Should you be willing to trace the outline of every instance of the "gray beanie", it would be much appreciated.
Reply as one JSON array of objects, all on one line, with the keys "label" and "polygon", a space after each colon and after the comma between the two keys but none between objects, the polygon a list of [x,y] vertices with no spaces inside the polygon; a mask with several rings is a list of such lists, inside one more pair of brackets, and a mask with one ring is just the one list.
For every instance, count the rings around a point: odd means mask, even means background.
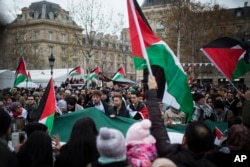
[{"label": "gray beanie", "polygon": [[99,152],[101,157],[115,160],[122,159],[126,157],[126,150],[125,139],[123,135],[119,130],[104,127],[100,129],[99,134],[97,138],[97,148]]}]

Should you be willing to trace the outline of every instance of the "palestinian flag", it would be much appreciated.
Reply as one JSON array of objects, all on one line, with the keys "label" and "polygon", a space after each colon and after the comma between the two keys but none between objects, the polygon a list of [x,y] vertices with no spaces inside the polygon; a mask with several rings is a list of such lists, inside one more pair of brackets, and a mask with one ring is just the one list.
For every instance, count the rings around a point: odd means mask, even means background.
[{"label": "palestinian flag", "polygon": [[122,67],[120,67],[117,72],[113,75],[112,80],[115,81],[116,81],[120,78],[124,78],[125,74],[125,69]]},{"label": "palestinian flag", "polygon": [[103,81],[104,82],[110,82],[111,80],[111,79],[107,77],[101,72],[99,74],[99,80]]},{"label": "palestinian flag", "polygon": [[[153,74],[156,78],[158,86],[158,93],[163,92],[161,97],[163,102],[170,106],[171,106],[186,113],[188,117],[188,120],[191,120],[193,111],[193,102],[191,93],[190,88],[187,81],[187,76],[182,67],[179,61],[174,54],[167,44],[155,36],[145,18],[136,0],[127,0],[128,11],[129,25],[131,43],[132,49],[132,53],[134,57],[134,61],[136,69],[142,69],[146,67],[146,63],[145,59],[148,59],[152,68]],[[147,80],[147,76],[145,76],[144,81]]]},{"label": "palestinian flag", "polygon": [[45,124],[48,128],[49,132],[49,134],[52,130],[54,119],[55,112],[56,108],[56,103],[54,87],[54,82],[52,76],[42,97],[38,107],[37,112],[38,113],[37,118],[38,122]]},{"label": "palestinian flag", "polygon": [[79,66],[77,67],[76,67],[69,72],[69,76],[71,76],[82,75],[83,73],[83,69]]},{"label": "palestinian flag", "polygon": [[27,80],[27,77],[26,64],[23,57],[22,58],[20,61],[18,66],[16,70],[15,76],[14,87],[16,87],[21,83]]},{"label": "palestinian flag", "polygon": [[[249,49],[247,54],[247,52],[246,46],[247,48],[247,41],[240,41],[242,40],[227,37],[223,37],[215,40],[202,47],[201,50],[216,67],[228,80],[232,80],[238,78],[242,76],[247,72],[250,71],[250,64],[247,63],[249,60]],[[245,59],[248,58],[248,60]]]},{"label": "palestinian flag", "polygon": [[27,82],[28,80],[28,82],[32,82],[32,80],[30,72],[28,72]]},{"label": "palestinian flag", "polygon": [[223,134],[221,130],[217,127],[215,127],[214,130],[215,137],[214,144],[220,146],[221,144],[221,140],[223,136]]},{"label": "palestinian flag", "polygon": [[192,67],[190,64],[185,71],[188,77],[188,82],[189,86],[192,86],[193,82],[192,73]]},{"label": "palestinian flag", "polygon": [[99,67],[96,67],[95,69],[90,72],[88,79],[91,80],[94,78],[98,78],[100,72]]}]

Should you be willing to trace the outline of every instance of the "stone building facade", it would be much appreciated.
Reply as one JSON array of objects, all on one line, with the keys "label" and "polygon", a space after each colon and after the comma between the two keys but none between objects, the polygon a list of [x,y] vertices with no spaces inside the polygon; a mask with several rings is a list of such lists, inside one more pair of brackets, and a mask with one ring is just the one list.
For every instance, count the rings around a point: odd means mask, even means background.
[{"label": "stone building facade", "polygon": [[[49,63],[48,59],[52,53],[55,58],[55,63],[54,68],[73,68],[80,65],[84,69],[92,70],[96,66],[100,67],[103,73],[109,76],[115,73],[122,64],[126,70],[127,78],[135,80],[136,78],[136,72],[134,68],[131,56],[131,49],[127,38],[118,39],[118,37],[106,34],[106,35],[100,33],[95,35],[93,48],[91,50],[91,57],[87,57],[83,55],[89,50],[89,45],[86,43],[85,38],[84,31],[81,26],[78,26],[74,20],[70,17],[69,12],[61,8],[59,4],[45,1],[31,3],[29,7],[22,8],[22,13],[18,15],[14,21],[8,25],[5,32],[6,38],[4,45],[0,50],[1,50],[0,56],[3,61],[0,62],[1,69],[8,69],[15,70],[20,58],[24,57],[28,69],[49,69]],[[125,29],[122,34],[127,30]]]}]

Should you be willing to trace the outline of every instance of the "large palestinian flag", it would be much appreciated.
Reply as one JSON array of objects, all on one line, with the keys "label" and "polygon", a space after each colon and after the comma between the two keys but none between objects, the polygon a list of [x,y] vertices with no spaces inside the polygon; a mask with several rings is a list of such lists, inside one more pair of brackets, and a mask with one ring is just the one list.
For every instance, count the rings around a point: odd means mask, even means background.
[{"label": "large palestinian flag", "polygon": [[45,124],[48,128],[50,133],[52,130],[54,119],[55,112],[56,108],[56,103],[54,87],[54,82],[52,76],[48,84],[40,102],[38,107],[37,114],[38,114],[37,117],[38,122]]},{"label": "large palestinian flag", "polygon": [[[189,120],[191,119],[193,111],[193,102],[191,93],[189,85],[188,86],[187,76],[182,67],[179,61],[173,52],[167,44],[154,35],[138,4],[136,0],[127,0],[128,11],[129,25],[130,36],[132,49],[132,53],[134,57],[134,61],[136,69],[143,69],[146,67],[146,63],[145,59],[149,60],[150,64],[152,68],[153,74],[156,78],[158,86],[158,92],[163,92],[162,101],[168,105],[180,110],[187,114]],[[144,79],[144,81],[147,80],[147,75]],[[163,84],[163,87],[159,86]]]},{"label": "large palestinian flag", "polygon": [[[226,37],[222,37],[210,42],[206,45],[201,48],[201,50],[208,58],[217,68],[228,80],[232,80],[238,78],[242,76],[247,72],[250,71],[250,64],[246,63],[249,62],[249,50],[250,48],[249,41],[240,41],[242,40]],[[248,48],[248,54],[247,51],[247,46]]]},{"label": "large palestinian flag", "polygon": [[26,81],[28,76],[27,77],[26,64],[23,57],[22,57],[16,70],[14,83],[14,87],[16,87],[21,83],[25,81]]}]

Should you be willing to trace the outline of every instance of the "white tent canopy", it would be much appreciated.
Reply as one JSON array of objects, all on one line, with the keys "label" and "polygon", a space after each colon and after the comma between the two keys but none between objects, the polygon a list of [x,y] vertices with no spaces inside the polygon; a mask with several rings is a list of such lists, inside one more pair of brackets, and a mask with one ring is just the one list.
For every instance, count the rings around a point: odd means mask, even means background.
[{"label": "white tent canopy", "polygon": [[[27,70],[29,71],[31,76],[32,82],[38,85],[38,86],[41,85],[42,87],[46,87],[51,77],[51,71],[50,69],[46,69],[44,70]],[[8,88],[12,87],[14,82],[15,76],[15,71],[5,70],[0,70],[0,87],[1,89]],[[67,77],[69,77],[68,74],[73,68],[69,68],[71,69],[53,69],[53,77],[55,86],[61,86],[61,83],[66,81]],[[78,75],[80,76],[73,76],[76,78],[83,78],[85,77]],[[26,86],[27,85],[23,86],[26,87]]]},{"label": "white tent canopy", "polygon": [[15,73],[9,70],[0,70],[0,89],[8,88],[12,87],[14,83]]},{"label": "white tent canopy", "polygon": [[[44,87],[46,87],[51,77],[51,70],[49,69],[45,69],[47,70],[27,70],[30,72],[31,76],[32,82],[36,83],[37,85],[41,85],[40,84]],[[53,77],[55,86],[60,86],[62,82],[63,82],[67,79],[69,71],[73,70],[72,69],[72,68],[70,69],[53,69]]]}]

